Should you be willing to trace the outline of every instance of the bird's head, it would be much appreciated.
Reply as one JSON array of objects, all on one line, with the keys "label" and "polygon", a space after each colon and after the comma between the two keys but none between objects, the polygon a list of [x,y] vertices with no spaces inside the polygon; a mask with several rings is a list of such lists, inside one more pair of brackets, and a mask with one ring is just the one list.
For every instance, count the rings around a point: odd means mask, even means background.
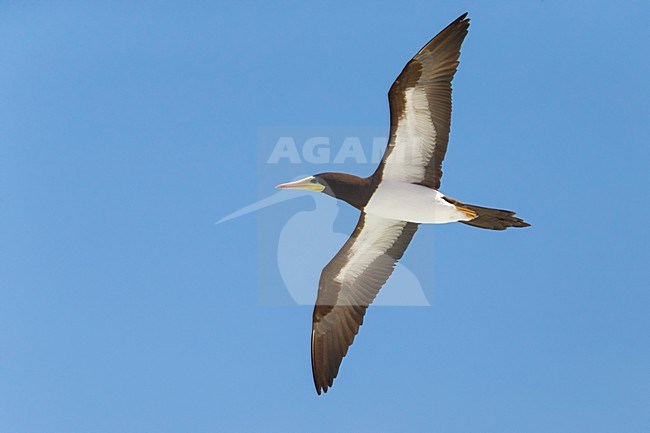
[{"label": "bird's head", "polygon": [[371,192],[369,188],[370,178],[360,178],[356,176],[342,173],[336,173],[328,172],[314,175],[296,181],[278,185],[277,188],[284,189],[299,189],[325,193],[330,196],[343,200],[358,208],[362,208],[368,200]]}]

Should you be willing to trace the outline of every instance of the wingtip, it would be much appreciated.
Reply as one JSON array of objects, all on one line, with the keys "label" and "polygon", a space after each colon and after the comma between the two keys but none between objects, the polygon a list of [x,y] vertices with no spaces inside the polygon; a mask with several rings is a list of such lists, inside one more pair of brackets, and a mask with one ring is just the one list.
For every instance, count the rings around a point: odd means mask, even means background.
[{"label": "wingtip", "polygon": [[468,18],[468,12],[465,12],[456,19],[449,24],[433,38],[435,39],[439,37],[443,34],[447,33],[451,31],[456,31],[459,29],[463,29],[466,34],[470,24],[470,18]]},{"label": "wingtip", "polygon": [[326,394],[331,387],[333,383],[333,379],[328,382],[324,377],[325,380],[320,380],[314,376],[314,383],[316,391],[318,395]]}]

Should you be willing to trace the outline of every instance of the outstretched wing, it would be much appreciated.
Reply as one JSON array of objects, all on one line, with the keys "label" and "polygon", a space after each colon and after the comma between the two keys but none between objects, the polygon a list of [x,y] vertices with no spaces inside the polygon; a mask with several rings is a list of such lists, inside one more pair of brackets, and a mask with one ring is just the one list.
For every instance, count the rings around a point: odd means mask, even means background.
[{"label": "outstretched wing", "polygon": [[463,14],[443,30],[421,49],[405,67],[389,91],[390,117],[390,139],[383,158],[377,170],[382,179],[389,179],[421,184],[439,190],[442,173],[442,163],[447,149],[451,118],[451,83],[459,63],[460,49],[469,27],[469,19]]},{"label": "outstretched wing", "polygon": [[387,219],[362,213],[353,233],[341,249],[323,270],[320,279],[317,299],[313,314],[311,345],[312,368],[314,381],[318,394],[332,386],[340,365],[361,325],[366,310],[391,274],[397,262],[403,255],[417,229],[419,224]]}]

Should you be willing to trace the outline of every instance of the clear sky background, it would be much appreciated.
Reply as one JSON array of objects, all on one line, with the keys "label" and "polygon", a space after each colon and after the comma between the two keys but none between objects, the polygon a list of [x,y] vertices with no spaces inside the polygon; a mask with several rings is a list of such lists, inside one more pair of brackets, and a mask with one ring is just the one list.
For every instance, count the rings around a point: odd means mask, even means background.
[{"label": "clear sky background", "polygon": [[[0,2],[0,431],[9,433],[86,432],[516,432],[650,432],[649,142],[650,5],[643,1],[545,1],[301,2]],[[258,132],[262,126],[388,127],[387,90],[409,57],[448,23],[467,10],[472,20],[455,81],[452,131],[442,191],[467,202],[514,209],[534,225],[531,229],[489,233],[459,224],[421,228],[403,261],[426,287],[436,285],[431,307],[372,307],[330,393],[317,397],[312,384],[309,348],[311,308],[260,302],[260,286],[278,283],[260,280],[257,269],[274,261],[255,252],[266,230],[310,202],[298,199],[218,226],[214,221],[273,192],[274,184],[304,173],[305,165],[260,174]],[[341,205],[337,228],[350,232],[357,212]],[[344,169],[366,176],[372,167],[349,164]]]}]

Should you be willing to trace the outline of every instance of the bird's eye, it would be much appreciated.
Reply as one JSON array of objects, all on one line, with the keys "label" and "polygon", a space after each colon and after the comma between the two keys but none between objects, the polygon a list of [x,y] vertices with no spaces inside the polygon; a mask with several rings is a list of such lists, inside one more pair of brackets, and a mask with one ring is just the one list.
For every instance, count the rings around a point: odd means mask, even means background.
[{"label": "bird's eye", "polygon": [[313,184],[314,184],[318,183],[318,179],[316,178],[312,178],[310,182]]}]

